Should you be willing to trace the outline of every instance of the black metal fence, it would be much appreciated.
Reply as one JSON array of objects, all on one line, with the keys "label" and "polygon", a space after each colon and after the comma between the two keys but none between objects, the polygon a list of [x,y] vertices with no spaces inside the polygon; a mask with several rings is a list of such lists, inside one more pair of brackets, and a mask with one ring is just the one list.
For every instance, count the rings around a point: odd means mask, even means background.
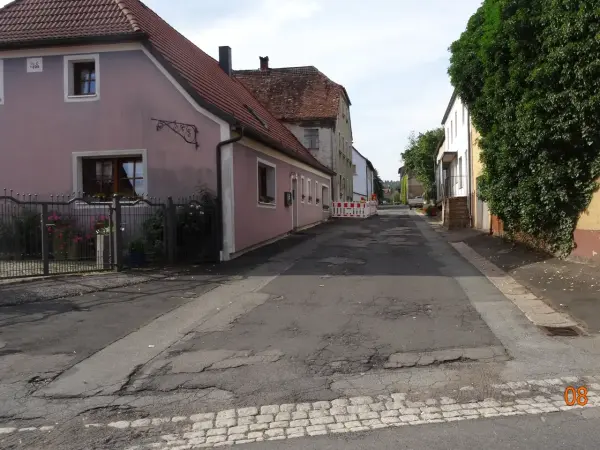
[{"label": "black metal fence", "polygon": [[15,194],[6,191],[0,197],[0,279],[107,270],[118,270],[156,265],[170,265],[181,263],[218,262],[220,250],[219,202],[208,195],[176,199],[169,198],[164,202],[154,199],[129,199],[116,196],[110,202],[79,196],[50,196],[45,200],[39,200],[37,196]]}]

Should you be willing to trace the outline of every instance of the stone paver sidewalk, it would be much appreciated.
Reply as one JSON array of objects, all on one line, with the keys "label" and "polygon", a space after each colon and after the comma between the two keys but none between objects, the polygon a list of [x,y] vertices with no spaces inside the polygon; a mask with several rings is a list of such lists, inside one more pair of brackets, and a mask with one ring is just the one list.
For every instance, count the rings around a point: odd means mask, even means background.
[{"label": "stone paver sidewalk", "polygon": [[480,255],[507,273],[518,282],[557,311],[570,315],[590,333],[600,333],[600,269],[594,265],[559,259],[547,254],[535,251],[523,245],[511,242],[499,237],[493,236],[470,229],[448,231],[443,229],[436,218],[426,218],[450,243],[463,242]]}]

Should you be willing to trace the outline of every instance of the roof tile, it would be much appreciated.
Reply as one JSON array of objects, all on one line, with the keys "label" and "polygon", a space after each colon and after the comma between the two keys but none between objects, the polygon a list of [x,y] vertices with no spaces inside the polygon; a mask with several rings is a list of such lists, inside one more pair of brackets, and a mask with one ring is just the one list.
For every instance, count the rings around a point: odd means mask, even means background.
[{"label": "roof tile", "polygon": [[248,88],[269,110],[277,119],[288,121],[297,121],[327,119],[337,119],[339,108],[339,99],[345,92],[342,86],[334,82],[313,66],[278,68],[271,68],[263,70],[242,70],[234,72],[235,77],[244,83]]}]

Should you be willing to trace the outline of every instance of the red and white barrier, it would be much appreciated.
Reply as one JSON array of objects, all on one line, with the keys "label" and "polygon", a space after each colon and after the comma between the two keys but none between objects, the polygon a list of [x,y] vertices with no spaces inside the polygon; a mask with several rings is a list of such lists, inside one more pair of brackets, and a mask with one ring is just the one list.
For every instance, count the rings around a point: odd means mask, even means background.
[{"label": "red and white barrier", "polygon": [[332,207],[332,216],[335,217],[362,218],[366,218],[378,213],[377,212],[377,202],[373,201],[367,202],[333,202]]}]

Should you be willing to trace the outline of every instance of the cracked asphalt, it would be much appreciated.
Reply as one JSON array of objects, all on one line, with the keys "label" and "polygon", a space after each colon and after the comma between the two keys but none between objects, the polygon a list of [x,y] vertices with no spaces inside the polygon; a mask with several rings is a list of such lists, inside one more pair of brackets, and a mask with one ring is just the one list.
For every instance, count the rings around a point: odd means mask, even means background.
[{"label": "cracked asphalt", "polygon": [[190,273],[68,297],[36,301],[9,301],[0,309],[0,427],[56,425],[56,432],[0,435],[0,448],[38,448],[53,449],[122,448],[154,433],[143,429],[118,433],[105,429],[82,429],[83,424],[190,415],[227,409],[274,404],[326,401],[346,396],[375,395],[404,392],[416,400],[447,394],[469,384],[475,397],[485,399],[492,383],[592,371],[600,367],[600,346],[596,337],[550,338],[531,325],[491,283],[461,257],[423,219],[405,210],[392,210],[362,221],[340,220],[301,233],[243,257],[213,273]]}]

